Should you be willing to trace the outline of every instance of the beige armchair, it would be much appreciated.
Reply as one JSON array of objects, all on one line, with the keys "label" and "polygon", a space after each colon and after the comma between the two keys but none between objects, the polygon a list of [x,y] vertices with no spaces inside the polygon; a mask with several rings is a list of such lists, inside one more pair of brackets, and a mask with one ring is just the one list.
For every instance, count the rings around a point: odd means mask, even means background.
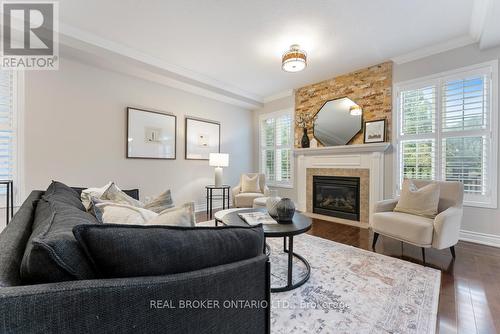
[{"label": "beige armchair", "polygon": [[454,259],[455,253],[454,246],[458,243],[461,223],[462,219],[463,192],[463,184],[460,182],[444,181],[446,182],[417,180],[412,180],[416,187],[420,188],[432,182],[438,183],[440,188],[440,196],[438,208],[438,215],[433,219],[400,212],[392,212],[398,202],[398,199],[385,200],[376,203],[372,219],[371,226],[374,233],[372,247],[374,250],[379,234],[421,247],[423,260],[425,265],[425,248],[431,248],[442,249],[449,248]]},{"label": "beige armchair", "polygon": [[[260,192],[241,192],[241,176],[240,179],[240,183],[236,186],[232,188],[232,199],[233,207],[238,208],[252,208],[254,199],[262,197],[265,197],[269,195],[269,189],[266,185],[265,174],[258,174],[259,178],[259,184]],[[248,173],[244,175],[251,177],[257,175],[257,173]]]}]

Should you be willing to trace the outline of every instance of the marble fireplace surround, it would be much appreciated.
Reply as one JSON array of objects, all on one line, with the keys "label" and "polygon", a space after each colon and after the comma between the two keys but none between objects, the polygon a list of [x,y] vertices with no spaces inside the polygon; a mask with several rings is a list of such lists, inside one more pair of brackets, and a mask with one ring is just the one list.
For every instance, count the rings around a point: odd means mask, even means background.
[{"label": "marble fireplace surround", "polygon": [[[295,149],[294,154],[297,159],[296,168],[297,175],[298,209],[312,217],[364,227],[368,227],[373,211],[374,203],[383,199],[384,189],[384,153],[390,145],[389,143],[376,143],[374,144],[363,144],[315,148]],[[360,177],[360,222],[354,221],[312,213],[312,177],[315,175],[342,176],[353,176]]]}]

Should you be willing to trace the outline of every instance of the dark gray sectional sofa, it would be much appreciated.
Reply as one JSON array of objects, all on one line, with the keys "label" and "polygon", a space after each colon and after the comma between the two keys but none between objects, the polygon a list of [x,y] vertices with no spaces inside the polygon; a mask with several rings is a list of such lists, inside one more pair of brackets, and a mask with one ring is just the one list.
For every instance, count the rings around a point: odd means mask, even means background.
[{"label": "dark gray sectional sofa", "polygon": [[[103,278],[98,270],[92,279],[78,279],[64,269],[55,276],[45,275],[35,276],[33,282],[26,282],[25,272],[21,273],[21,267],[26,265],[25,255],[27,246],[33,241],[32,233],[40,226],[33,226],[41,210],[37,210],[37,205],[43,202],[44,191],[33,191],[0,236],[0,333],[270,333],[270,277],[268,257],[263,254],[232,262],[217,265],[213,260],[200,263],[211,263],[211,267],[205,267],[190,271],[161,275],[146,275],[135,277]],[[210,245],[199,245],[195,239],[189,247],[210,249]],[[31,259],[34,267],[39,262],[40,254],[33,252],[36,256]],[[67,196],[56,197],[59,206],[65,206],[59,201],[67,202]],[[48,264],[35,270],[49,269],[53,264]],[[92,237],[95,231],[91,228],[92,233],[85,237]],[[99,242],[92,247],[100,247]],[[64,238],[71,237],[67,232]],[[39,281],[46,279],[54,282]],[[141,266],[141,271],[148,267]],[[183,259],[176,258],[177,263]],[[91,266],[96,265],[90,260]]]}]

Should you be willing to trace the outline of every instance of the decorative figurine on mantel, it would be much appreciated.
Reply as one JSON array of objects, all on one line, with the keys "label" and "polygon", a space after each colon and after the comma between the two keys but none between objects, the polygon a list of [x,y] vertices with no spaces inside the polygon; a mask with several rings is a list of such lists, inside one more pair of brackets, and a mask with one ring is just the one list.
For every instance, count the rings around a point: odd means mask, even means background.
[{"label": "decorative figurine on mantel", "polygon": [[297,114],[296,117],[296,122],[297,126],[302,128],[303,130],[303,135],[301,139],[301,147],[304,148],[309,148],[310,146],[310,142],[308,134],[308,127],[309,123],[313,120],[314,116],[313,115],[303,114]]}]

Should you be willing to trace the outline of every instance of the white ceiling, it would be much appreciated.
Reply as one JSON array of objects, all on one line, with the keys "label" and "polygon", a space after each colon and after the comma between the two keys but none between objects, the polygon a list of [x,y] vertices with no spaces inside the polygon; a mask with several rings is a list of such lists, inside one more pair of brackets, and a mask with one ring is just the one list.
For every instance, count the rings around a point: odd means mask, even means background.
[{"label": "white ceiling", "polygon": [[[265,98],[282,92],[421,49],[450,42],[472,43],[471,24],[479,25],[479,36],[487,29],[485,8],[498,0],[235,0],[150,0],[146,1],[128,0],[61,0],[59,10],[61,33],[154,67],[174,74],[176,80],[197,82],[209,88],[257,103],[263,103]],[[305,71],[297,73],[284,73],[280,67],[280,55],[293,43],[298,43],[307,51],[309,64]]]}]

